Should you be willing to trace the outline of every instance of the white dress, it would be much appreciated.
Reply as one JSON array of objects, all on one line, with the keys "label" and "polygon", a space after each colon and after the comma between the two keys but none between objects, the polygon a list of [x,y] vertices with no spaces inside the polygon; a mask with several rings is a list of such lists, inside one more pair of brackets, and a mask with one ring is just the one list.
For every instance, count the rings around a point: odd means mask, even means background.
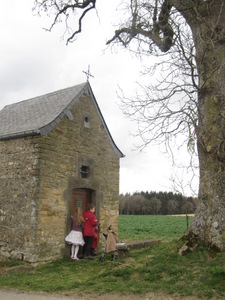
[{"label": "white dress", "polygon": [[65,240],[68,244],[71,244],[83,246],[85,244],[82,233],[83,232],[77,231],[72,230],[66,237]]},{"label": "white dress", "polygon": [[78,245],[83,246],[85,243],[83,237],[82,230],[82,226],[76,224],[76,219],[73,215],[71,218],[71,227],[72,229],[68,235],[66,236],[65,241],[69,244]]}]

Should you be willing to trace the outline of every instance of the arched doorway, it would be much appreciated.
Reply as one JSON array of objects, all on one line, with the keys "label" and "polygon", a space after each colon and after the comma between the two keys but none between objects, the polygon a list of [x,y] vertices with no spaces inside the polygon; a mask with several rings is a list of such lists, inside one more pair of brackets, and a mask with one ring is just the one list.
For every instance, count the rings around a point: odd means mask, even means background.
[{"label": "arched doorway", "polygon": [[[82,213],[86,211],[88,208],[88,204],[92,203],[93,190],[89,189],[82,188],[72,189],[72,205],[71,209],[72,211],[72,215],[74,215],[75,211],[75,209],[79,207],[80,208],[82,209]],[[82,257],[83,253],[83,247],[80,246],[80,247],[78,255],[80,257]]]}]

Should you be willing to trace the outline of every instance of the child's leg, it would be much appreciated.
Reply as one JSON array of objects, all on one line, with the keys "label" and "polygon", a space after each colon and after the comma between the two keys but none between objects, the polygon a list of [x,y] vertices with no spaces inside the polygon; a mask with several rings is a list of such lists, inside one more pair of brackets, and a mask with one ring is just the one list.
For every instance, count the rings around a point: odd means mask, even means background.
[{"label": "child's leg", "polygon": [[115,259],[115,254],[112,254],[111,257],[111,261],[114,261]]},{"label": "child's leg", "polygon": [[75,254],[75,246],[76,245],[72,244],[71,249],[71,258],[73,258]]},{"label": "child's leg", "polygon": [[113,251],[111,254],[111,261],[114,261],[116,257],[115,253]]},{"label": "child's leg", "polygon": [[78,259],[77,255],[79,250],[79,245],[76,245],[75,247],[74,258]]}]

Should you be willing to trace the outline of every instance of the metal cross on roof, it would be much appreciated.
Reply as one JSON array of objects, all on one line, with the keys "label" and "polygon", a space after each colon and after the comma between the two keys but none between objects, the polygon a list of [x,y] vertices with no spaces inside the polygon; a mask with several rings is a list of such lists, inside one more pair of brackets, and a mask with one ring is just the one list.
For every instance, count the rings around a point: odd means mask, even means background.
[{"label": "metal cross on roof", "polygon": [[87,80],[88,82],[90,77],[94,78],[95,77],[91,74],[90,69],[90,65],[88,65],[88,70],[87,71],[83,71],[83,73],[87,76]]}]

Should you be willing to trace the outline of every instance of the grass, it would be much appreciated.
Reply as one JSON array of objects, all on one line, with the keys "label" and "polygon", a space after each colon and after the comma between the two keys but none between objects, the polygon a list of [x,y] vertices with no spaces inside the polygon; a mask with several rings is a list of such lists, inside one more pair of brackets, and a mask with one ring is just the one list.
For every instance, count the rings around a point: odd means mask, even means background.
[{"label": "grass", "polygon": [[[151,216],[145,215],[139,216],[141,215],[120,215],[119,220],[119,239],[123,241],[131,241],[151,239],[159,239],[167,240],[176,238],[180,238],[186,231],[187,227],[186,222],[186,217],[162,216],[157,216],[153,215]],[[193,217],[189,217],[189,223],[190,225]]]},{"label": "grass", "polygon": [[111,262],[107,255],[104,262],[99,263],[97,259],[74,262],[68,258],[64,258],[33,269],[26,269],[25,264],[21,262],[9,261],[0,265],[4,269],[8,269],[8,271],[0,275],[0,288],[14,288],[25,291],[43,291],[51,293],[59,292],[66,295],[73,292],[81,296],[90,293],[97,295],[102,295],[111,293],[115,293],[119,295],[145,295],[150,292],[176,296],[180,298],[187,296],[193,296],[205,299],[215,298],[218,299],[224,299],[225,293],[225,253],[218,253],[212,257],[205,248],[199,248],[194,252],[182,257],[177,254],[177,250],[181,244],[179,237],[186,231],[186,224],[185,217],[147,216],[120,216],[119,225],[120,232],[119,236],[120,242],[125,240],[129,241],[153,238],[161,238],[162,242],[154,247],[132,251],[127,258]]}]

